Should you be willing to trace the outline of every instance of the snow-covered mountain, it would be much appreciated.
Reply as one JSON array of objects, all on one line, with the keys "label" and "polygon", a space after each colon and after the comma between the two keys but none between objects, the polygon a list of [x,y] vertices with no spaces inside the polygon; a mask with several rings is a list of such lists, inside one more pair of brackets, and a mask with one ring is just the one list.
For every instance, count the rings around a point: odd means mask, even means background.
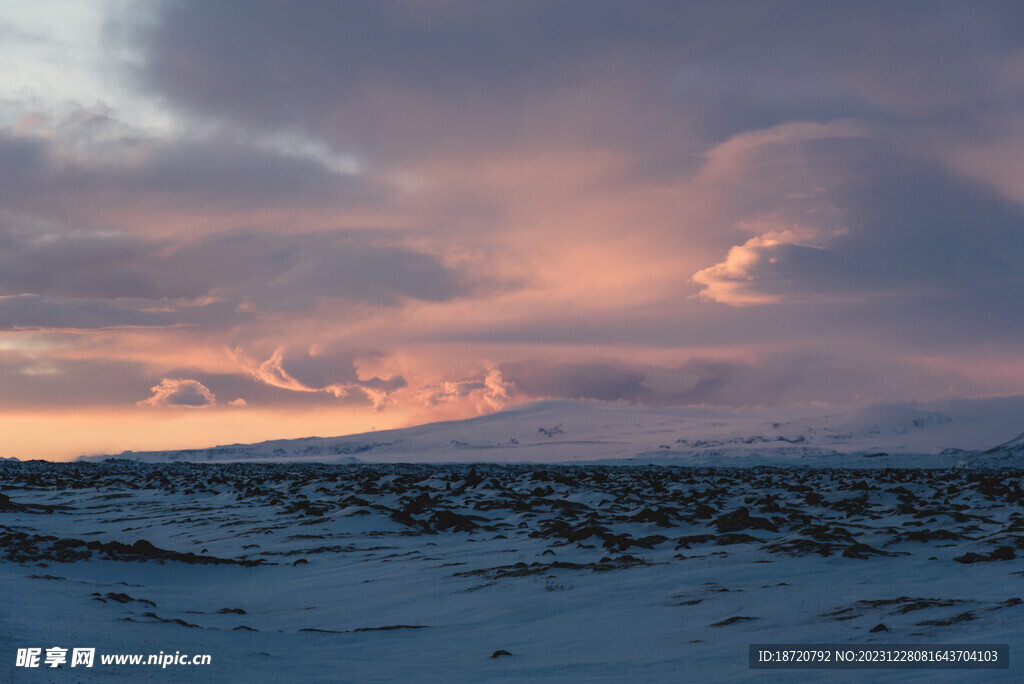
[{"label": "snow-covered mountain", "polygon": [[1006,461],[1015,460],[1019,462],[1024,461],[1024,432],[1013,439],[998,445],[984,452],[984,456],[995,461]]},{"label": "snow-covered mountain", "polygon": [[[830,465],[892,465],[914,458],[914,464],[945,465],[978,458],[984,449],[986,460],[1020,458],[1024,453],[1022,438],[988,449],[1019,433],[1024,425],[1024,396],[998,398],[905,403],[868,403],[837,407],[812,406],[737,410],[687,407],[656,408],[586,401],[543,401],[472,419],[338,437],[267,441],[259,444],[235,444],[202,449],[121,453],[118,458],[149,462],[183,461],[214,462],[252,461],[383,462],[644,462],[694,464],[812,463]],[[103,460],[106,456],[88,456],[83,460]]]}]

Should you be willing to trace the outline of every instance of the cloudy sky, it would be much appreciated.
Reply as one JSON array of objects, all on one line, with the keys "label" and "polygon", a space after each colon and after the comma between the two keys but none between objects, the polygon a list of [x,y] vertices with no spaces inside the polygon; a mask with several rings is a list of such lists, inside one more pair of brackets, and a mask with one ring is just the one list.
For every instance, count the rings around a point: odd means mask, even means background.
[{"label": "cloudy sky", "polygon": [[0,425],[2,456],[69,458],[82,453],[193,446],[351,432],[471,416],[541,397],[577,397],[658,405],[743,406],[1024,393],[1024,11],[1017,2],[617,1],[594,0],[302,2],[38,0],[0,6]]}]

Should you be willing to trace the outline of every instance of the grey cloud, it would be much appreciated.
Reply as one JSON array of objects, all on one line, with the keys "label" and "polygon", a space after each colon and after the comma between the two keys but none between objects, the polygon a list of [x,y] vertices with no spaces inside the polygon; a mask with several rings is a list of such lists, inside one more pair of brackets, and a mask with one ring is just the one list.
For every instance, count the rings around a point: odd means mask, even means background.
[{"label": "grey cloud", "polygon": [[10,351],[0,351],[0,408],[21,409],[39,407],[66,407],[86,405],[132,405],[147,386],[140,365],[134,363],[102,360],[85,361],[49,358],[38,353],[21,353]]},{"label": "grey cloud", "polygon": [[175,284],[168,282],[152,268],[155,255],[168,246],[165,242],[149,242],[135,237],[104,232],[56,228],[52,226],[28,224],[8,218],[5,225],[0,225],[0,295],[30,294],[88,298],[140,297],[147,298],[197,296],[204,293],[194,282],[182,280]]},{"label": "grey cloud", "polygon": [[559,365],[536,362],[507,363],[500,367],[502,379],[513,384],[518,391],[532,396],[581,399],[589,398],[605,400],[631,400],[640,399],[651,392],[643,384],[645,373],[620,363],[606,362],[595,362]]},{"label": "grey cloud", "polygon": [[21,353],[0,349],[0,408],[22,410],[42,407],[61,408],[88,405],[132,405],[147,386],[138,364],[100,360],[82,361],[46,358],[37,353]]},{"label": "grey cloud", "polygon": [[[581,0],[564,2],[304,3],[300,11],[273,1],[249,3],[244,13],[230,2],[164,2],[155,21],[145,22],[135,38],[145,57],[139,81],[187,110],[225,118],[248,128],[299,126],[344,148],[385,156],[468,144],[480,146],[594,134],[602,140],[651,141],[649,110],[657,107],[672,113],[660,124],[690,122],[715,139],[797,118],[818,119],[853,116],[961,120],[980,102],[1009,109],[1020,102],[1005,94],[989,64],[1022,44],[1024,17],[1012,3],[907,2],[895,3],[631,2]],[[571,124],[550,116],[538,125],[529,112],[539,103],[586,92],[603,106],[576,107]],[[623,98],[641,104],[627,118],[614,103]],[[657,143],[672,145],[659,125]],[[606,109],[616,111],[614,120],[602,116]]]},{"label": "grey cloud", "polygon": [[[764,196],[760,205],[745,208],[753,215],[774,215],[780,227],[799,222],[810,229],[806,235],[771,232],[736,245],[734,253],[717,265],[695,276],[709,299],[744,304],[787,300],[833,304],[877,297],[880,309],[890,306],[895,298],[922,302],[946,298],[948,305],[1008,312],[1024,283],[1024,276],[1016,265],[1024,259],[1024,209],[971,181],[957,178],[933,164],[907,158],[879,145],[877,140],[826,139],[802,143],[802,154],[781,168],[798,169],[809,177],[826,176],[838,168],[842,171],[811,204],[786,199],[781,183],[774,199]],[[808,213],[815,204],[835,209],[834,215]],[[962,302],[962,294],[975,294]]]},{"label": "grey cloud", "polygon": [[752,361],[694,359],[680,366],[648,371],[647,385],[651,391],[644,401],[654,404],[685,405],[707,405],[741,407],[758,405],[771,406],[816,402],[842,404],[868,397],[897,400],[948,395],[953,388],[966,395],[978,392],[980,385],[954,372],[938,371],[909,362],[875,358],[868,352],[848,349],[831,353],[798,351],[776,354],[766,354]]},{"label": "grey cloud", "polygon": [[[361,378],[354,353],[336,350],[298,351],[279,347],[269,358],[261,362],[249,362],[253,376],[262,383],[299,393],[321,393],[331,395],[339,399],[357,403],[371,403],[378,409],[383,408],[390,394],[407,386],[407,380],[399,374],[385,378],[376,377]],[[240,349],[238,355],[245,359]]]},{"label": "grey cloud", "polygon": [[46,145],[44,141],[35,138],[16,136],[0,130],[0,159],[4,163],[5,174],[10,173],[12,178],[16,178],[19,173],[30,177],[42,171],[47,163],[46,156]]},{"label": "grey cloud", "polygon": [[310,159],[267,151],[219,137],[213,140],[181,141],[156,146],[148,163],[140,169],[126,169],[108,173],[112,178],[82,176],[71,181],[85,185],[95,185],[101,182],[125,191],[127,197],[132,193],[145,193],[144,198],[164,196],[197,198],[202,196],[211,206],[245,203],[261,206],[278,206],[283,202],[299,207],[308,206],[311,202],[324,206],[348,206],[367,205],[383,200],[384,195],[370,183],[355,174],[339,175]]},{"label": "grey cloud", "polygon": [[372,234],[349,231],[292,235],[242,229],[201,237],[177,246],[165,241],[147,241],[131,236],[107,232],[60,230],[37,235],[33,228],[0,232],[5,249],[0,258],[0,292],[70,296],[171,298],[194,297],[219,293],[230,295],[243,291],[254,299],[303,306],[320,297],[391,303],[400,296],[426,300],[441,300],[469,293],[471,286],[458,273],[442,265],[434,256],[389,243]]},{"label": "grey cloud", "polygon": [[321,299],[334,299],[392,305],[402,298],[439,301],[470,294],[477,286],[452,269],[445,267],[436,257],[396,245],[389,245],[373,235],[355,232],[295,235],[283,235],[260,231],[235,231],[208,237],[184,246],[171,258],[193,273],[209,280],[211,292],[223,292],[245,297],[258,305],[273,309],[305,309]]},{"label": "grey cloud", "polygon": [[[213,294],[237,300],[235,289],[245,286],[248,300],[276,309],[309,309],[322,299],[393,304],[403,297],[435,301],[465,294],[475,286],[431,255],[401,246],[402,235],[392,233],[392,239],[359,232],[327,232],[297,235],[274,229],[238,229],[225,233],[209,232],[192,240],[146,239],[146,220],[161,221],[161,209],[210,216],[214,232],[218,228],[217,211],[273,209],[275,225],[282,211],[336,208],[350,210],[386,201],[374,181],[357,174],[338,174],[306,155],[260,148],[223,133],[205,140],[180,139],[164,141],[148,139],[120,123],[109,110],[72,108],[63,118],[39,114],[19,133],[0,129],[0,165],[6,171],[0,189],[0,296],[29,294],[79,298],[194,298]],[[133,235],[108,229],[111,211],[116,226],[119,212],[128,212]]]},{"label": "grey cloud", "polygon": [[518,397],[566,398],[571,399],[589,398],[652,405],[707,405],[739,408],[758,405],[773,406],[819,401],[842,404],[865,397],[896,399],[947,395],[953,386],[966,394],[978,391],[980,386],[957,374],[932,371],[915,365],[860,357],[854,354],[838,355],[795,352],[784,354],[766,355],[754,361],[718,360],[697,358],[676,366],[660,366],[628,362],[556,363],[533,360],[502,365],[502,376],[516,388]]},{"label": "grey cloud", "polygon": [[0,296],[0,330],[27,329],[80,329],[85,330],[132,326],[152,326],[169,325],[174,321],[167,313],[148,311],[144,309],[148,302],[75,298],[62,298],[33,295]]},{"label": "grey cloud", "polygon": [[443,265],[436,257],[385,241],[368,233],[342,232],[293,235],[247,230],[204,236],[178,245],[162,240],[148,240],[117,233],[73,229],[40,224],[8,223],[6,228],[0,223],[0,328],[31,327],[96,328],[127,325],[226,324],[244,322],[262,313],[311,311],[324,301],[396,306],[404,299],[439,301],[470,295],[485,285]]},{"label": "grey cloud", "polygon": [[103,125],[85,116],[71,130],[57,126],[44,137],[0,130],[0,161],[6,172],[0,195],[6,210],[65,220],[71,217],[86,221],[134,208],[166,211],[202,207],[208,211],[291,207],[297,210],[383,206],[390,200],[386,188],[357,173],[339,174],[311,157],[256,146],[223,134],[200,139],[181,138],[165,141],[119,132],[106,136],[92,130]]},{"label": "grey cloud", "polygon": [[274,361],[262,364],[267,370],[274,371],[282,378],[291,377],[301,386],[316,390],[321,390],[331,385],[339,385],[350,384],[358,381],[358,375],[355,363],[355,354],[343,351],[339,352],[311,354],[285,349]]}]

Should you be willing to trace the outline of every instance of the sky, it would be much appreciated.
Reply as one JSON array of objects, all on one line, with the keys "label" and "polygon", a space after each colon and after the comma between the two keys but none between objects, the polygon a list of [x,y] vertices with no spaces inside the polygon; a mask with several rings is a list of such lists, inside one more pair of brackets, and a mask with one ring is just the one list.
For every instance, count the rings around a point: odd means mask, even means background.
[{"label": "sky", "polygon": [[1024,394],[1024,9],[1016,2],[631,1],[592,0],[303,2],[37,0],[0,7],[0,457],[67,459],[83,454],[186,447],[356,432],[468,417],[543,398],[578,398],[648,405],[775,406]]}]

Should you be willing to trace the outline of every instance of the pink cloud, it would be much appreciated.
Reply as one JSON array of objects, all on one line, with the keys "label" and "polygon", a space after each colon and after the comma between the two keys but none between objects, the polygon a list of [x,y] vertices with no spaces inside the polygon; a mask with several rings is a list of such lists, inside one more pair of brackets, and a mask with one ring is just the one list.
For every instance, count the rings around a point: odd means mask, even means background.
[{"label": "pink cloud", "polygon": [[152,396],[147,399],[137,402],[137,405],[147,407],[172,407],[205,408],[216,405],[216,396],[198,380],[163,378],[159,384],[151,388]]}]

